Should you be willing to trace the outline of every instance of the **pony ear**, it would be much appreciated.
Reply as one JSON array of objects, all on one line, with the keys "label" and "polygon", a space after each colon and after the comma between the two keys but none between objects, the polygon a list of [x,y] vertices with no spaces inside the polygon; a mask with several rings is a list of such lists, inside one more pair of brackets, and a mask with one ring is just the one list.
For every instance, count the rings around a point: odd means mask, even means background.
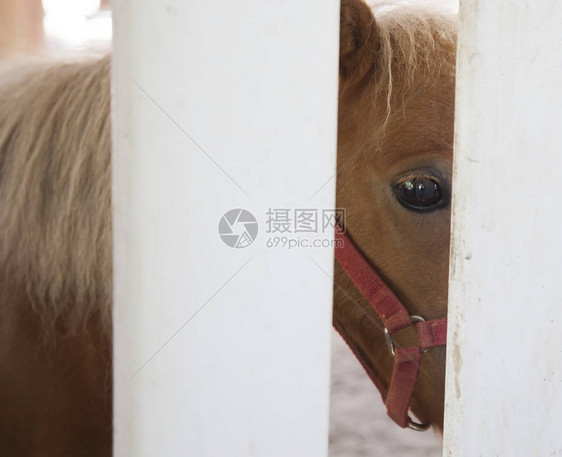
[{"label": "pony ear", "polygon": [[370,7],[366,4],[364,0],[342,0],[340,14],[340,75],[343,80],[359,80],[365,76],[372,68],[374,62],[376,47],[378,40],[376,30],[375,18]]}]

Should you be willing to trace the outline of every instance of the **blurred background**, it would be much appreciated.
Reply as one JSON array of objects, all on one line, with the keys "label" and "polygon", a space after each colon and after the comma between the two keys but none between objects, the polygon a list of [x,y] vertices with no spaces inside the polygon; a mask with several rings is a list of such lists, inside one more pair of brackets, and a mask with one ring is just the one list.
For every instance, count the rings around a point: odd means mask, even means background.
[{"label": "blurred background", "polygon": [[105,49],[109,47],[111,40],[111,0],[0,0],[0,55],[52,53]]},{"label": "blurred background", "polygon": [[[437,457],[441,455],[441,440],[432,431],[421,433],[398,428],[387,416],[378,391],[365,374],[362,368],[340,337],[333,331],[332,342],[332,377],[330,435],[330,457],[404,457],[408,456]],[[111,19],[111,0],[0,0],[0,57],[22,54],[65,54],[110,49],[112,36]]]}]

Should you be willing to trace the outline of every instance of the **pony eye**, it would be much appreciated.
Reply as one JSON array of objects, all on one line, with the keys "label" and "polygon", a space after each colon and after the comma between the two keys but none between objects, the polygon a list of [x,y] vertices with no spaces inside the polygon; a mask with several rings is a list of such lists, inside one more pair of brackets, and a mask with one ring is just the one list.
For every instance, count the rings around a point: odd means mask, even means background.
[{"label": "pony eye", "polygon": [[439,184],[434,178],[421,176],[419,177],[409,177],[398,182],[395,187],[397,197],[400,203],[409,209],[423,211],[433,209],[439,205],[442,201],[442,192]]}]

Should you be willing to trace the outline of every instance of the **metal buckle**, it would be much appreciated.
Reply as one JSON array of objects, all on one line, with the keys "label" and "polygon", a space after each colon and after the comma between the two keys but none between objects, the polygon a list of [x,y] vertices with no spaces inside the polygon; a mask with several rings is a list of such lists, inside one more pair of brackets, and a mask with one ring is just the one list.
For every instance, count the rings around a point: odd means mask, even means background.
[{"label": "metal buckle", "polygon": [[[418,431],[425,431],[431,426],[430,422],[425,423],[421,423],[413,420],[410,415],[408,417],[408,423],[407,427],[413,430]],[[384,329],[385,340],[390,354],[394,357],[395,355],[395,347],[393,339],[390,333],[386,327]],[[424,318],[418,315],[410,316],[412,323],[421,322],[425,322]]]},{"label": "metal buckle", "polygon": [[[394,357],[395,353],[395,346],[391,335],[386,327],[384,329],[385,340],[387,345],[387,347],[391,355]],[[422,317],[417,315],[414,315],[410,316],[412,323],[421,322],[425,322],[425,319]],[[410,420],[410,422],[419,426],[419,425],[423,425]]]}]

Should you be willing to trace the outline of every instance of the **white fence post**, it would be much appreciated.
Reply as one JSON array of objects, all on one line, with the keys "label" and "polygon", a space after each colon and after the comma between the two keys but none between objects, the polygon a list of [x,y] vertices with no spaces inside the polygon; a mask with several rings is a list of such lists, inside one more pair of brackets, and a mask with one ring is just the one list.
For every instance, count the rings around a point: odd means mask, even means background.
[{"label": "white fence post", "polygon": [[458,62],[453,216],[445,434],[444,456],[562,456],[562,213],[560,209],[562,153],[561,129],[562,125],[562,3],[557,0],[529,2],[461,0]]},{"label": "white fence post", "polygon": [[[336,148],[339,0],[229,1],[170,0],[166,1],[121,1],[114,4],[115,31],[113,72],[115,296],[114,323],[115,457],[173,456],[246,457],[323,456],[327,454],[330,343],[333,248],[316,249],[308,255],[301,250],[267,248],[264,222],[269,208],[334,208],[334,180],[311,201],[307,200],[334,174]],[[228,247],[217,234],[220,217],[232,208],[244,208],[254,215],[258,223],[258,238],[244,250]]]}]

